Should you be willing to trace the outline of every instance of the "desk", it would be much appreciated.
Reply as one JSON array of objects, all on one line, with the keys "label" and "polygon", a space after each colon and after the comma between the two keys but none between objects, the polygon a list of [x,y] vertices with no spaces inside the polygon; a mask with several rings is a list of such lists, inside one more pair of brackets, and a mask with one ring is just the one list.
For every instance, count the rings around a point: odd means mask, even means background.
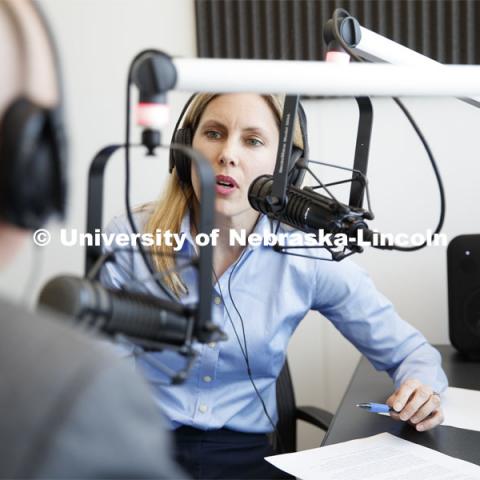
[{"label": "desk", "polygon": [[[322,446],[387,432],[404,439],[461,459],[480,465],[480,432],[465,430],[447,426],[439,426],[429,432],[418,432],[407,423],[394,421],[387,417],[363,411],[355,406],[356,403],[368,401],[383,403],[392,392],[393,383],[387,374],[375,370],[363,356],[353,375],[352,379],[323,441]],[[450,386],[480,390],[480,362],[469,362],[461,356],[450,346],[436,346],[442,356],[442,364],[448,378]]]}]

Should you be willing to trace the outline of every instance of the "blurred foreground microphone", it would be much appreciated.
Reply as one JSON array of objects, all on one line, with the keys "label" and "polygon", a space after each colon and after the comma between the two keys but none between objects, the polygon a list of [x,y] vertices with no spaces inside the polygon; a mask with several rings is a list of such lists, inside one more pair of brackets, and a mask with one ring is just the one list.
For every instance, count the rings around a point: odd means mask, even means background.
[{"label": "blurred foreground microphone", "polygon": [[184,344],[189,333],[193,312],[187,307],[147,295],[107,289],[98,283],[78,277],[64,275],[56,277],[47,283],[40,293],[39,304],[48,307],[72,317],[80,324],[101,331],[110,336],[118,334],[131,338],[134,342],[152,348],[161,348],[165,346],[180,346]]},{"label": "blurred foreground microphone", "polygon": [[373,231],[369,230],[364,220],[369,220],[373,218],[370,213],[362,209],[348,206],[315,192],[312,188],[306,187],[302,189],[291,185],[287,186],[285,205],[279,212],[272,200],[273,175],[263,175],[254,180],[250,186],[248,194],[250,205],[256,210],[271,217],[304,232],[317,234],[320,228],[326,233],[346,235],[349,242],[348,249],[358,250],[356,243],[358,230],[362,230],[363,240],[368,241],[372,240]]}]

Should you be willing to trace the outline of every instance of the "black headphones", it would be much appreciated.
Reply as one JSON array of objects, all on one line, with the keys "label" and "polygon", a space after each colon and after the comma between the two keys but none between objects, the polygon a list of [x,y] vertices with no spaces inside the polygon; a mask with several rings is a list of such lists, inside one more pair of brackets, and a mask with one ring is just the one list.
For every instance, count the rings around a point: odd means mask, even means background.
[{"label": "black headphones", "polygon": [[[293,145],[290,160],[289,185],[300,187],[303,181],[306,169],[308,165],[309,153],[306,116],[302,105],[299,102],[298,114],[304,147],[303,149]],[[170,148],[169,161],[169,172],[172,173],[174,167],[181,185],[191,185],[191,160],[185,154],[174,148]],[[195,92],[189,99],[185,105],[178,119],[173,132],[171,143],[188,146],[192,146],[194,132],[191,126],[179,128],[186,112],[197,94]]]},{"label": "black headphones", "polygon": [[66,156],[66,142],[62,116],[62,84],[60,74],[59,60],[51,32],[44,16],[36,2],[31,2],[44,26],[54,58],[57,88],[59,97],[58,106],[49,109],[38,105],[24,95],[18,97],[9,105],[0,121],[0,217],[7,222],[22,228],[35,230],[42,226],[53,214],[64,217],[66,190],[65,172]]}]

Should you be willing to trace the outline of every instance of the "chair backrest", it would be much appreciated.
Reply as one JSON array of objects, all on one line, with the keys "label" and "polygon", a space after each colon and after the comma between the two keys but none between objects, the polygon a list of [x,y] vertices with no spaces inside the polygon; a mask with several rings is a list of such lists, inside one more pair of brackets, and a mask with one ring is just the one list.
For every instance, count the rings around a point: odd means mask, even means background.
[{"label": "chair backrest", "polygon": [[281,440],[281,445],[273,445],[277,454],[295,452],[297,443],[296,406],[294,391],[287,359],[285,362],[277,381],[276,386],[276,393],[278,417],[277,430]]}]

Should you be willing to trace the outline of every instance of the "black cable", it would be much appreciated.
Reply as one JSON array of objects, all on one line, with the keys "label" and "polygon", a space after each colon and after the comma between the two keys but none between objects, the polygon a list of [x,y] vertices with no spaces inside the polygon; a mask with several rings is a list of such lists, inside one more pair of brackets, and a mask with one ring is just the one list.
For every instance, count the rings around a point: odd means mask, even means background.
[{"label": "black cable", "polygon": [[218,277],[214,269],[212,268],[213,273],[220,292],[221,299],[238,343],[246,364],[248,377],[256,394],[260,401],[264,412],[273,429],[273,433],[277,439],[279,445],[282,452],[285,452],[282,440],[279,432],[269,413],[264,401],[253,379],[248,353],[244,323],[243,319],[233,299],[231,291],[231,279],[234,271],[245,253],[246,249],[244,249],[230,271],[227,284],[228,284],[228,289],[229,297],[241,322],[244,347],[242,345],[240,338],[233,322],[233,320],[227,307],[225,301]]},{"label": "black cable", "polygon": [[[234,264],[228,278],[228,291],[230,299],[241,322],[243,339],[243,346],[230,313],[226,305],[225,300],[218,277],[213,266],[212,271],[219,290],[221,299],[233,330],[247,367],[247,374],[256,394],[260,401],[264,412],[273,429],[274,434],[282,451],[285,451],[277,428],[268,412],[264,401],[253,379],[248,353],[245,329],[243,319],[233,299],[231,291],[231,279],[234,271],[245,253],[246,249],[244,249],[239,257]],[[192,222],[195,229],[198,232],[194,216]],[[258,218],[254,226],[255,227],[258,222]]]},{"label": "black cable", "polygon": [[[415,131],[423,146],[429,158],[437,181],[440,197],[440,216],[437,226],[432,234],[432,242],[435,235],[440,232],[444,222],[446,207],[445,193],[441,176],[436,161],[429,145],[419,127],[408,110],[400,99],[396,97],[392,97],[394,101],[402,111]],[[359,62],[365,62],[365,60],[356,54],[348,44],[344,40],[339,30],[339,20],[340,16],[346,17],[351,15],[345,10],[340,8],[334,11],[332,16],[333,24],[333,34],[344,50],[354,59]],[[428,242],[426,241],[419,246],[401,247],[393,244],[384,246],[376,245],[371,245],[375,248],[380,249],[394,250],[408,252],[419,250],[427,246]]]},{"label": "black cable", "polygon": [[[414,129],[423,145],[431,163],[438,185],[440,197],[440,217],[436,228],[432,235],[432,240],[434,239],[434,235],[440,232],[444,222],[446,208],[445,204],[446,202],[443,184],[439,170],[432,152],[426,140],[417,124],[408,110],[400,99],[394,97],[393,99],[405,115]],[[423,248],[427,245],[427,240],[424,243],[418,246],[405,247],[395,246],[394,250],[403,251],[414,251]],[[383,249],[384,248],[380,246],[375,248]]]},{"label": "black cable", "polygon": [[[143,51],[133,59],[130,65],[127,78],[126,105],[126,120],[125,143],[125,204],[128,220],[133,234],[138,234],[138,230],[135,224],[132,213],[130,202],[130,159],[129,155],[130,151],[130,89],[132,81],[132,74],[134,66],[139,57],[151,51]],[[156,276],[152,266],[148,259],[142,244],[139,242],[138,247],[142,258],[148,270],[151,274],[155,282],[168,298],[174,302],[178,302],[173,293],[168,290]]]}]

